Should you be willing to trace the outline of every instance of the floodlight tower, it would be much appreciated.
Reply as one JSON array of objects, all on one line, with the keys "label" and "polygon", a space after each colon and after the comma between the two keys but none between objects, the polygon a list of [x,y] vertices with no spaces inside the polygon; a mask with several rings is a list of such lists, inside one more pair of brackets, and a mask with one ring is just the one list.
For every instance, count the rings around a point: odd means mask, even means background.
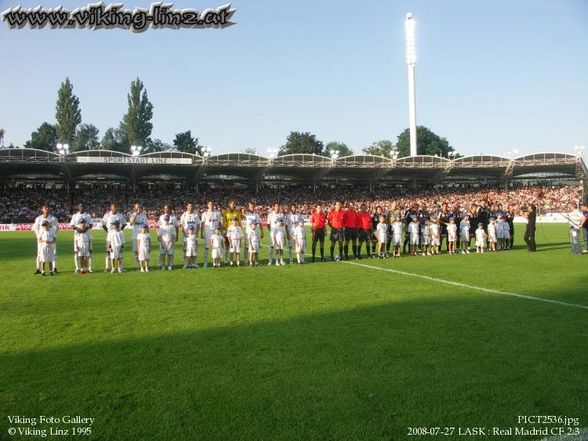
[{"label": "floodlight tower", "polygon": [[409,120],[410,142],[410,156],[417,156],[417,140],[416,117],[416,102],[415,79],[416,51],[416,45],[415,30],[416,24],[412,13],[407,13],[405,21],[406,55],[406,60],[408,68],[408,84],[409,106]]}]

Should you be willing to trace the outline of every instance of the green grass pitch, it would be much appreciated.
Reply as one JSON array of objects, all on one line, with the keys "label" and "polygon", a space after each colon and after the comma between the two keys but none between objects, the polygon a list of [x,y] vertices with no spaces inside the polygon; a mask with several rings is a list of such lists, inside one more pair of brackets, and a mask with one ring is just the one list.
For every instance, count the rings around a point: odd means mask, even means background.
[{"label": "green grass pitch", "polygon": [[[95,233],[95,274],[82,276],[72,272],[72,232],[62,232],[58,237],[58,276],[50,277],[33,276],[35,244],[31,232],[0,234],[0,439],[25,439],[7,436],[8,416],[53,416],[76,415],[95,418],[90,440],[366,440],[436,439],[499,439],[492,437],[442,436],[407,436],[411,427],[516,427],[518,415],[562,415],[579,418],[581,427],[588,426],[588,309],[497,294],[339,262],[278,267],[236,268],[136,272],[131,254],[126,251],[127,273],[104,274],[103,232]],[[588,306],[587,258],[571,254],[565,225],[538,225],[539,252],[529,254],[521,245],[521,225],[517,229],[517,248],[510,252],[360,261],[368,265],[399,270],[480,287]],[[542,438],[510,436],[509,440]],[[179,246],[175,264],[181,262]]]}]

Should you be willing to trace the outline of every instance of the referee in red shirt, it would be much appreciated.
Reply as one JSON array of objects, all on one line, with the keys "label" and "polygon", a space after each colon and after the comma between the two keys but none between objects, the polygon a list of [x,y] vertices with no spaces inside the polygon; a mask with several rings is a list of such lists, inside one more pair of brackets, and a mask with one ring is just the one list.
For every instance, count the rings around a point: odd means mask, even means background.
[{"label": "referee in red shirt", "polygon": [[317,205],[316,209],[311,215],[310,219],[312,235],[312,260],[314,263],[315,258],[317,242],[320,242],[320,249],[321,261],[325,261],[324,254],[325,229],[327,218],[320,205]]},{"label": "referee in red shirt", "polygon": [[361,248],[364,241],[366,244],[367,257],[371,257],[371,237],[373,232],[372,225],[372,216],[367,210],[367,206],[364,204],[362,204],[360,210],[357,214],[358,235],[357,258],[361,260]]},{"label": "referee in red shirt", "polygon": [[344,231],[343,216],[343,211],[341,208],[341,203],[336,201],[334,210],[331,211],[328,216],[327,219],[331,229],[330,240],[330,248],[331,260],[334,261],[335,260],[334,253],[335,243],[338,242],[339,254],[339,258],[342,258],[343,254]]},{"label": "referee in red shirt", "polygon": [[344,236],[344,250],[345,260],[349,260],[349,243],[351,242],[352,247],[353,257],[357,259],[357,245],[358,233],[357,214],[352,203],[347,203],[347,208],[344,212],[343,216]]}]

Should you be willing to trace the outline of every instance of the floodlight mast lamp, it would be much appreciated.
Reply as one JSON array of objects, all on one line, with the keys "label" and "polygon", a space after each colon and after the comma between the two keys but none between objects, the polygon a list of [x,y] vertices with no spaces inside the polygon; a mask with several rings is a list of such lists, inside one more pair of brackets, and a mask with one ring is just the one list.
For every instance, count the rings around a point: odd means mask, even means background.
[{"label": "floodlight mast lamp", "polygon": [[416,39],[415,30],[416,24],[412,13],[407,13],[405,21],[406,55],[406,60],[408,68],[408,84],[409,106],[409,121],[410,143],[410,156],[417,156],[417,140],[416,117],[416,98],[415,81],[416,51]]}]

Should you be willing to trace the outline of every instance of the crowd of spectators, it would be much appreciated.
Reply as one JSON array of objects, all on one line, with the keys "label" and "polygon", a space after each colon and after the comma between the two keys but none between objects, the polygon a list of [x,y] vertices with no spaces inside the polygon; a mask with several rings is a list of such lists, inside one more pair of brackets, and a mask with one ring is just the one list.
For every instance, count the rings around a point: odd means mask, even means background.
[{"label": "crowd of spectators", "polygon": [[32,222],[37,215],[41,204],[48,204],[56,217],[61,221],[68,221],[77,202],[83,201],[93,217],[102,217],[112,202],[118,203],[123,213],[128,216],[134,203],[141,202],[150,217],[159,216],[164,205],[168,204],[177,214],[181,214],[187,202],[193,202],[197,209],[204,210],[207,202],[212,201],[220,208],[227,206],[229,200],[234,200],[239,208],[252,201],[263,219],[272,205],[277,202],[289,208],[294,204],[302,214],[309,214],[316,205],[321,204],[328,209],[336,201],[366,204],[371,212],[379,205],[385,212],[394,204],[409,207],[415,204],[428,210],[434,210],[443,203],[464,210],[484,202],[486,207],[501,205],[511,207],[516,213],[524,206],[535,204],[541,213],[569,212],[578,207],[582,194],[580,185],[549,185],[511,186],[507,190],[494,187],[464,186],[439,189],[414,190],[398,189],[378,189],[372,192],[359,188],[318,187],[315,192],[310,188],[265,189],[257,193],[246,190],[207,189],[198,192],[189,188],[178,188],[174,185],[144,186],[139,185],[134,190],[120,186],[96,184],[77,185],[69,191],[64,188],[49,187],[42,185],[29,185],[7,186],[0,188],[0,223],[21,223]]}]

